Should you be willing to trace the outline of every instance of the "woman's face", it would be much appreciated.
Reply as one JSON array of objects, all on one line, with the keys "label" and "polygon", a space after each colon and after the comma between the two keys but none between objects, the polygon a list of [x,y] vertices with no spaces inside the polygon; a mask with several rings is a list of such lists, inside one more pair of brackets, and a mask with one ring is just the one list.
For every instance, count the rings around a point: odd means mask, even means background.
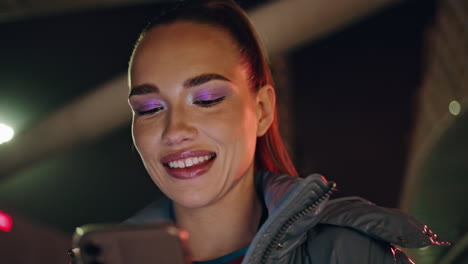
[{"label": "woman's face", "polygon": [[179,205],[189,208],[203,207],[214,203],[233,193],[242,194],[242,188],[252,188],[253,160],[257,136],[263,135],[271,123],[265,114],[272,110],[265,110],[265,106],[274,105],[274,96],[271,86],[263,87],[260,92],[251,92],[247,69],[241,60],[240,54],[231,36],[224,30],[211,25],[191,22],[177,22],[172,24],[158,26],[147,33],[138,46],[133,58],[130,70],[130,93],[129,102],[133,111],[133,134],[134,142],[150,175],[159,188],[170,198]]}]

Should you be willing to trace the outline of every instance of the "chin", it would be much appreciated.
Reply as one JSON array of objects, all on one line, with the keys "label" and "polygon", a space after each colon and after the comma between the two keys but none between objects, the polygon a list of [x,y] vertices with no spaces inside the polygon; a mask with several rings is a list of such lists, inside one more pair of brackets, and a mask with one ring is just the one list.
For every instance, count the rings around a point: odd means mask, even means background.
[{"label": "chin", "polygon": [[208,198],[210,197],[206,197],[206,193],[205,195],[201,195],[197,193],[193,193],[193,194],[186,193],[186,194],[178,196],[179,197],[174,197],[173,202],[185,208],[190,209],[195,209],[205,207],[210,204],[211,204],[212,200]]}]

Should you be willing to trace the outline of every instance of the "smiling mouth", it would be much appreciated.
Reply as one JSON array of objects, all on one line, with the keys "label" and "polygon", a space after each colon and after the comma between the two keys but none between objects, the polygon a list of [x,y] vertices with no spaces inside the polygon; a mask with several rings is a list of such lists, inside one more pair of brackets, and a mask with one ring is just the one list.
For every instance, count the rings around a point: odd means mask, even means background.
[{"label": "smiling mouth", "polygon": [[161,158],[161,162],[167,173],[174,178],[183,180],[196,178],[208,172],[214,163],[217,156],[216,152],[212,152],[207,150],[185,150],[183,151],[176,152],[167,155]]},{"label": "smiling mouth", "polygon": [[194,167],[203,165],[209,162],[215,158],[217,154],[213,153],[212,153],[208,155],[203,155],[185,158],[180,159],[165,163],[163,165],[172,169],[180,169]]}]

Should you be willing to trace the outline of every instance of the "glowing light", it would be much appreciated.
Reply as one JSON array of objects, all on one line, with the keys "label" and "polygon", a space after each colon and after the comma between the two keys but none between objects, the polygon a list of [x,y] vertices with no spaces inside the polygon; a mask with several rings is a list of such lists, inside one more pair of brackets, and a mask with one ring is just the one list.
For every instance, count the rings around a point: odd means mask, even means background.
[{"label": "glowing light", "polygon": [[457,115],[460,113],[461,109],[460,103],[457,101],[452,101],[449,105],[449,110],[451,114],[456,116]]},{"label": "glowing light", "polygon": [[6,232],[10,232],[12,228],[13,224],[12,217],[7,214],[0,211],[0,230]]},{"label": "glowing light", "polygon": [[81,227],[77,227],[75,231],[78,236],[83,236],[84,235],[84,231]]},{"label": "glowing light", "polygon": [[180,240],[185,242],[186,241],[189,239],[189,233],[187,231],[183,230],[181,230],[179,234],[179,238]]},{"label": "glowing light", "polygon": [[12,139],[14,135],[14,132],[12,128],[6,125],[2,124],[0,124],[0,144],[1,144],[8,141]]}]

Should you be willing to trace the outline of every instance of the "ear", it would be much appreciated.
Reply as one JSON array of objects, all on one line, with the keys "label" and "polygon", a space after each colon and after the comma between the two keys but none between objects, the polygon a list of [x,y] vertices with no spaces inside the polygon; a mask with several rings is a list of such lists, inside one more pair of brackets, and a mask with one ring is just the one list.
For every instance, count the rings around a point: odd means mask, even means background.
[{"label": "ear", "polygon": [[257,125],[257,137],[263,136],[273,123],[275,116],[276,98],[274,90],[275,89],[269,84],[262,87],[257,91],[256,98],[256,103]]}]

